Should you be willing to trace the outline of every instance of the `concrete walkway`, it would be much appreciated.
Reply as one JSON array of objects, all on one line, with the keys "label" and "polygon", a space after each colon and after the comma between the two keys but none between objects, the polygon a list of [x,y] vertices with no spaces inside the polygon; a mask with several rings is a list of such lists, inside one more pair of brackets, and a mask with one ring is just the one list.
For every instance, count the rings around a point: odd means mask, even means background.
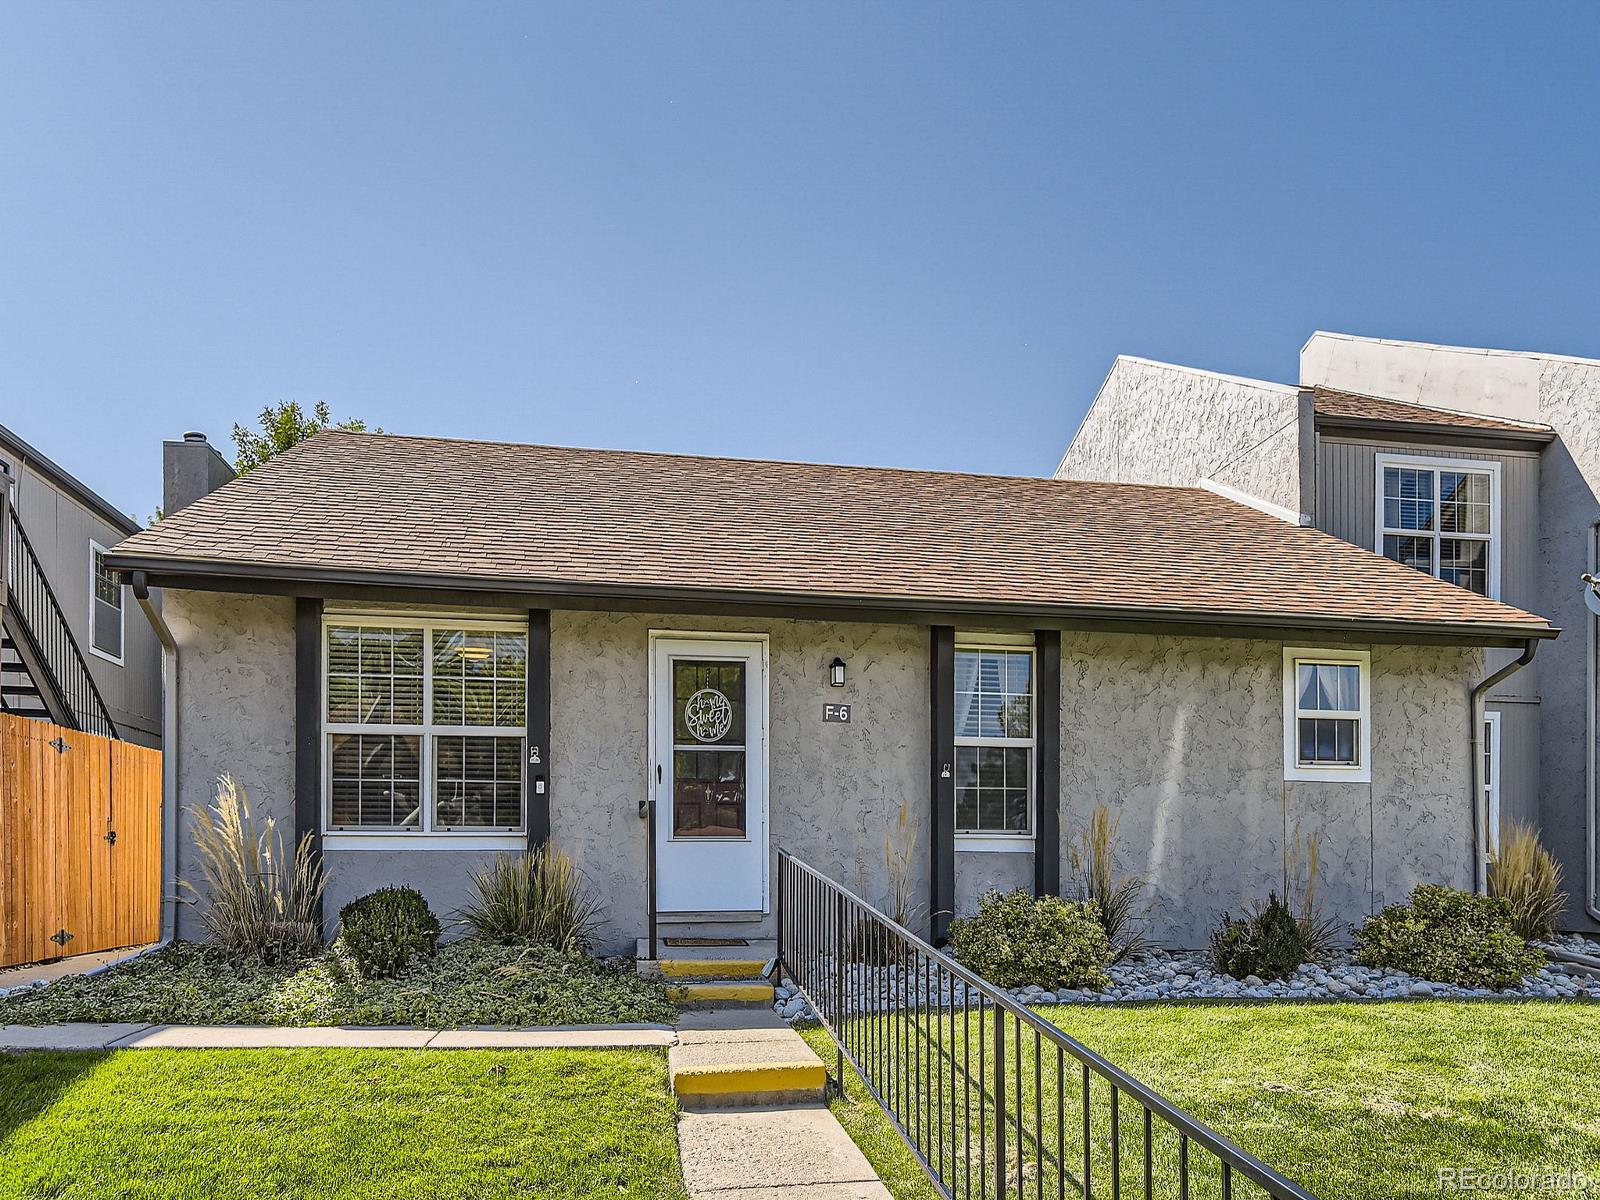
[{"label": "concrete walkway", "polygon": [[678,1044],[669,1051],[669,1067],[675,1092],[683,1107],[678,1126],[680,1156],[690,1200],[890,1200],[890,1195],[861,1151],[821,1100],[827,1069],[800,1036],[769,1009],[700,1010],[683,1014],[678,1029]]},{"label": "concrete walkway", "polygon": [[0,970],[0,995],[17,988],[27,988],[70,976],[97,973],[112,965],[140,956],[152,948],[152,946],[135,946],[72,956],[59,959]]},{"label": "concrete walkway", "polygon": [[42,1026],[0,1025],[0,1053],[33,1050],[109,1050],[163,1048],[284,1048],[306,1047],[455,1049],[671,1047],[677,1039],[669,1026],[584,1026],[532,1029],[460,1029],[442,1030],[364,1027],[198,1026],[119,1023],[68,1023]]}]

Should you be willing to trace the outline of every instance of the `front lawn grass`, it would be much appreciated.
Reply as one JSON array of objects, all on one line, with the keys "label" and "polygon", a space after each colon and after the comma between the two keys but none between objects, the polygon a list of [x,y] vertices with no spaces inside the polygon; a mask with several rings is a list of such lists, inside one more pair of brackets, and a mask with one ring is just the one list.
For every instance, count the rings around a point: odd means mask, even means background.
[{"label": "front lawn grass", "polygon": [[0,1057],[0,1200],[48,1196],[69,1200],[172,1200],[278,1197],[445,1200],[456,1197],[684,1197],[675,1141],[676,1106],[668,1090],[664,1054],[652,1050],[403,1051],[271,1049],[34,1053]]},{"label": "front lawn grass", "polygon": [[[1325,1200],[1419,1200],[1440,1195],[1440,1170],[1572,1172],[1600,1178],[1600,1006],[1577,1003],[1430,1001],[1345,1004],[1059,1006],[1040,1013],[1195,1117]],[[900,1200],[920,1200],[935,1193],[904,1166],[915,1162],[858,1086],[835,1110]],[[830,1067],[835,1059],[825,1031],[806,1034]],[[1477,1195],[1526,1196],[1526,1181],[1499,1190],[1478,1185]]]},{"label": "front lawn grass", "polygon": [[179,943],[96,976],[74,976],[0,1001],[0,1023],[39,1024],[70,1021],[199,1024],[351,1025],[411,1025],[431,1028],[480,1025],[514,1026],[673,1021],[676,1013],[660,983],[639,979],[630,963],[611,967],[584,954],[569,954],[544,946],[506,946],[473,937],[442,944],[433,955],[416,958],[393,979],[363,979],[343,952],[335,948],[312,960],[268,965],[195,943]]}]

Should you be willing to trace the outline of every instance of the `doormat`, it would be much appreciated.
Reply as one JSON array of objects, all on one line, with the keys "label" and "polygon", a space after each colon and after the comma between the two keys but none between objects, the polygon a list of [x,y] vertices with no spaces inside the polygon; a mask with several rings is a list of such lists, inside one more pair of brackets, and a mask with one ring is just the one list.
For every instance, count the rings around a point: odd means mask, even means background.
[{"label": "doormat", "polygon": [[683,937],[668,937],[663,939],[665,945],[676,948],[691,947],[740,947],[749,945],[748,940],[743,938]]}]

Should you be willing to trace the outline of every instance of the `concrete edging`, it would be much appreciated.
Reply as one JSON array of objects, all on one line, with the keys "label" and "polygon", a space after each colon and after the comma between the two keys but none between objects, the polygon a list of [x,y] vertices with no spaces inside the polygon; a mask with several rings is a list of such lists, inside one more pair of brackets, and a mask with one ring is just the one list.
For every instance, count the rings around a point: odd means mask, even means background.
[{"label": "concrete edging", "polygon": [[430,1029],[405,1027],[181,1025],[131,1023],[64,1023],[40,1026],[0,1025],[0,1052],[22,1052],[34,1050],[105,1050],[175,1048],[356,1048],[469,1049],[546,1048],[670,1048],[677,1041],[673,1026],[646,1024],[561,1026],[557,1027]]}]

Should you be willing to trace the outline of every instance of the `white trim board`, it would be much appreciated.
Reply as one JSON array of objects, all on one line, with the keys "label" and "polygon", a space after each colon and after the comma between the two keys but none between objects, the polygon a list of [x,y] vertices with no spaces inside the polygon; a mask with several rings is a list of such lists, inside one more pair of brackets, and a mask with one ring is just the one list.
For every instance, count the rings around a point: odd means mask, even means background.
[{"label": "white trim board", "polygon": [[1221,497],[1267,514],[1292,525],[1309,528],[1313,523],[1312,515],[1302,512],[1296,512],[1286,507],[1261,499],[1228,484],[1207,477],[1200,480],[1198,486]]}]

